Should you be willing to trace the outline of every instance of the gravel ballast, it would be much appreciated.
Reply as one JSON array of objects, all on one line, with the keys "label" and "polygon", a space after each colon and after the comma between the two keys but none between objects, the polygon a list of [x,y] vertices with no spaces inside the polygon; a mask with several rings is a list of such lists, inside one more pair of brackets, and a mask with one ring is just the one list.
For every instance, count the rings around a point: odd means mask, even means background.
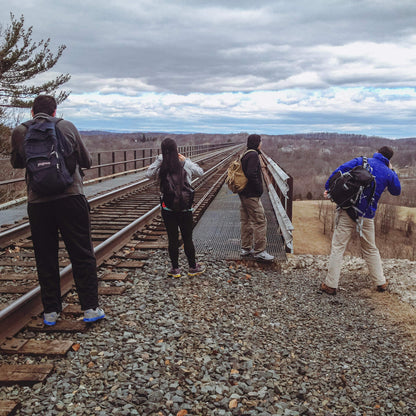
[{"label": "gravel ballast", "polygon": [[[205,274],[195,277],[169,278],[165,276],[169,266],[166,250],[152,252],[143,269],[129,270],[128,281],[123,283],[127,289],[123,295],[102,297],[102,303],[107,315],[106,319],[93,325],[85,334],[64,334],[55,336],[72,340],[80,345],[79,351],[70,351],[65,359],[25,358],[25,362],[54,362],[55,370],[45,383],[27,387],[12,386],[0,388],[0,399],[16,400],[22,403],[17,415],[259,415],[416,415],[415,339],[405,328],[390,320],[378,301],[397,303],[400,293],[409,305],[415,300],[405,292],[414,291],[411,271],[415,263],[397,260],[394,266],[385,265],[386,274],[391,273],[392,293],[376,293],[361,259],[347,259],[338,296],[322,295],[317,289],[324,276],[327,258],[323,256],[293,256],[281,267],[258,267],[254,264],[239,265],[224,261],[208,261],[206,256],[199,254],[198,260],[208,266]],[[401,266],[408,279],[408,285],[402,285],[398,271]],[[22,362],[17,356],[2,356],[4,362]],[[20,336],[37,338],[51,336],[26,332]]]}]

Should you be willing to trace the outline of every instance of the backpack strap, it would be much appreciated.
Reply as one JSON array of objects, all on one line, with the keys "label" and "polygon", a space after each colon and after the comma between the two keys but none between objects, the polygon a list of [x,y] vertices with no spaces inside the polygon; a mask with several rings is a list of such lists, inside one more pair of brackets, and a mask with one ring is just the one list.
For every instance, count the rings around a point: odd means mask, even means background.
[{"label": "backpack strap", "polygon": [[[376,179],[374,176],[374,179],[371,186],[372,186],[371,192],[366,198],[368,202],[367,209],[373,204],[376,187]],[[362,156],[362,167],[369,171],[371,174],[371,167],[366,156]],[[361,218],[364,213],[365,212],[362,212],[355,206],[352,208],[361,215],[360,216]],[[363,193],[360,199],[360,201],[363,196]],[[360,231],[360,236],[361,234],[361,229]]]},{"label": "backpack strap", "polygon": [[242,155],[240,158],[240,161],[247,153],[252,151],[257,152],[255,149],[247,149]]}]

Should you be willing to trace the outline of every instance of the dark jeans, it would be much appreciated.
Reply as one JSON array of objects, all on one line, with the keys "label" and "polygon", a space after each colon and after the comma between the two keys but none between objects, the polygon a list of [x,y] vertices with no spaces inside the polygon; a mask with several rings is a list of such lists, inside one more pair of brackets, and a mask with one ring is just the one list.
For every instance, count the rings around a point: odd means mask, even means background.
[{"label": "dark jeans", "polygon": [[84,195],[75,195],[55,200],[41,203],[28,203],[28,212],[36,260],[38,276],[43,304],[45,313],[62,311],[58,252],[59,248],[59,231],[63,239],[72,264],[73,276],[82,310],[98,307],[98,288],[96,262],[91,237],[89,206]]},{"label": "dark jeans", "polygon": [[162,217],[164,221],[168,237],[168,251],[172,266],[172,268],[178,268],[179,266],[178,260],[179,254],[179,229],[180,229],[184,246],[185,255],[187,256],[189,267],[193,269],[196,265],[195,258],[195,248],[192,240],[193,216],[191,211],[181,212],[173,212],[162,209]]}]

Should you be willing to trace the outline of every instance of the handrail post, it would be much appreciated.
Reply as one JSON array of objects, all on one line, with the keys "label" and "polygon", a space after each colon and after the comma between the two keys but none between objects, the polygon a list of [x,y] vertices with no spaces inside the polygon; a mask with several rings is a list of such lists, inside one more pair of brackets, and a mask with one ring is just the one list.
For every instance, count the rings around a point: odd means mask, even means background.
[{"label": "handrail post", "polygon": [[103,176],[100,174],[102,173],[101,170],[101,153],[98,153],[97,156],[98,172],[98,177],[99,177]]}]

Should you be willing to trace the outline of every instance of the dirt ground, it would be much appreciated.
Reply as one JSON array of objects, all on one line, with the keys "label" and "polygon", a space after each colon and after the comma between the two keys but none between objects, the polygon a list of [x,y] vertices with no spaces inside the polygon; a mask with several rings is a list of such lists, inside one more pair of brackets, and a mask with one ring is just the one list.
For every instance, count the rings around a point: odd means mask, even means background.
[{"label": "dirt ground", "polygon": [[317,255],[330,253],[331,239],[331,231],[328,236],[323,234],[323,225],[319,218],[319,201],[311,201],[294,201],[293,206],[293,219],[294,230],[293,234],[294,242],[294,254],[310,254]]},{"label": "dirt ground", "polygon": [[[312,200],[305,201],[294,201],[293,206],[293,216],[292,220],[294,227],[293,237],[294,239],[294,254],[329,255],[331,245],[332,231],[328,230],[325,236],[323,233],[324,224],[319,220],[319,207],[320,201]],[[398,221],[404,222],[409,215],[413,216],[413,220],[416,221],[416,208],[402,207],[398,207]],[[335,205],[329,201],[325,202],[334,208],[335,210]],[[387,257],[395,257],[394,255]]]},{"label": "dirt ground", "polygon": [[[392,285],[391,293],[386,296],[382,296],[378,293],[367,288],[361,290],[361,295],[372,299],[376,312],[381,315],[384,319],[388,319],[396,325],[400,326],[408,333],[412,340],[407,347],[416,350],[416,309],[415,305],[416,299],[414,284],[416,276],[414,272],[414,262],[391,258],[384,260],[385,272],[391,281]],[[323,231],[323,224],[319,219],[319,201],[295,201],[293,206],[294,244],[294,256],[290,258],[296,263],[295,256],[305,257],[301,255],[329,255],[332,234],[331,230],[324,236]],[[410,213],[416,221],[416,208],[400,207],[398,213],[399,220],[403,222]],[[346,266],[343,270],[344,276],[350,272],[354,273],[354,266],[352,272]],[[312,265],[319,264],[315,260]],[[323,267],[322,274],[326,273]],[[401,296],[402,292],[407,296]]]}]

